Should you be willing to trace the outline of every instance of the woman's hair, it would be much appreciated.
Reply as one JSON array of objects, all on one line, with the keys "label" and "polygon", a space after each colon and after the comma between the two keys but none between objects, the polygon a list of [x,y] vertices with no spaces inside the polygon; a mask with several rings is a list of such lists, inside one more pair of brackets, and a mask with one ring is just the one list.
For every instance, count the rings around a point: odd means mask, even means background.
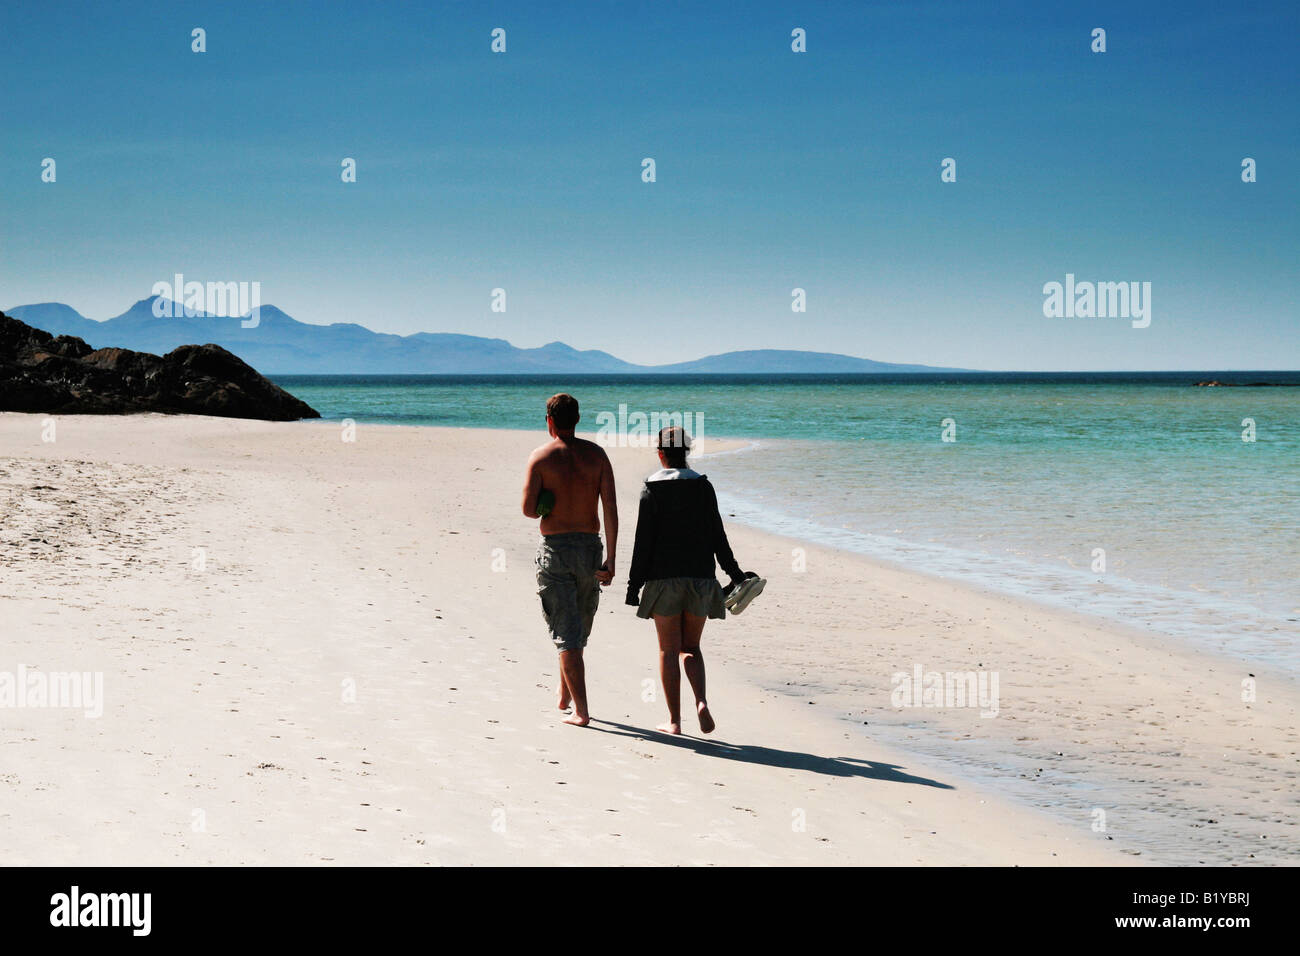
[{"label": "woman's hair", "polygon": [[668,466],[674,468],[686,468],[687,453],[691,446],[690,437],[682,426],[670,426],[661,429],[658,435],[658,448],[663,454]]}]

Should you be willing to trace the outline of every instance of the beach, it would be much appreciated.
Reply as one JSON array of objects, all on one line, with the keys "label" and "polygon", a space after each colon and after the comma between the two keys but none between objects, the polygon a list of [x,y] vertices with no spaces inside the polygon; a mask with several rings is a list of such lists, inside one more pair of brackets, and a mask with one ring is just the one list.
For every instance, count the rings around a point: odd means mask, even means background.
[{"label": "beach", "polygon": [[[616,583],[604,593],[586,658],[593,726],[563,726],[555,702],[557,667],[535,594],[536,525],[519,514],[523,461],[545,432],[358,424],[353,442],[338,422],[276,424],[186,416],[58,417],[52,442],[44,415],[0,414],[0,670],[102,674],[102,715],[47,705],[3,708],[0,807],[4,865],[286,864],[1081,865],[1295,862],[1298,689],[1292,681],[1157,635],[727,521],[739,563],[768,577],[768,589],[743,616],[707,625],[703,643],[717,732],[702,738],[688,714],[683,739],[652,731],[663,718],[653,628],[622,603],[641,479],[657,466],[646,448],[611,448],[622,516]],[[972,675],[997,701],[894,706],[916,669]]]}]

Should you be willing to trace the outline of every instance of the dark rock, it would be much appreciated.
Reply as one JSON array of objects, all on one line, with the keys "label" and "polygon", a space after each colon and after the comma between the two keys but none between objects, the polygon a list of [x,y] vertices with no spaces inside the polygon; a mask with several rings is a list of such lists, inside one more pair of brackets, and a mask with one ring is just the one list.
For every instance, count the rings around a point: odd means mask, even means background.
[{"label": "dark rock", "polygon": [[318,412],[281,389],[227,350],[215,345],[184,345],[163,356],[115,348],[92,350],[83,340],[69,336],[53,336],[0,313],[0,411],[70,414],[114,414],[156,412],[285,421],[320,417]]},{"label": "dark rock", "polygon": [[1238,383],[1224,382],[1217,380],[1209,380],[1193,383],[1194,387],[1297,387],[1297,383],[1259,382]]}]

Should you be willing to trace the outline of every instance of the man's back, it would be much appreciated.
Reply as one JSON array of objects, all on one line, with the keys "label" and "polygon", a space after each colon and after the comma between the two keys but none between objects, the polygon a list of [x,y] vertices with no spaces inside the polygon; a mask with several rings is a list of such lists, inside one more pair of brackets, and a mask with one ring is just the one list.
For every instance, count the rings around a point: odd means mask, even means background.
[{"label": "man's back", "polygon": [[580,532],[598,533],[600,529],[597,504],[605,475],[610,466],[605,451],[593,442],[569,436],[555,438],[533,452],[533,462],[541,479],[541,487],[554,493],[555,501],[552,511],[541,520],[540,531],[544,535]]}]

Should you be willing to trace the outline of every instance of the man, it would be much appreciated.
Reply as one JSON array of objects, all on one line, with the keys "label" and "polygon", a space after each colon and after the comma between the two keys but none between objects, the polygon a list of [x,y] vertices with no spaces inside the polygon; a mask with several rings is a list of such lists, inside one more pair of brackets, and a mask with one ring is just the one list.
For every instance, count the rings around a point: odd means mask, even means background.
[{"label": "man", "polygon": [[[552,440],[533,451],[528,462],[522,502],[523,515],[540,520],[541,540],[536,561],[538,590],[545,619],[560,656],[559,708],[566,711],[572,702],[573,712],[564,722],[585,727],[590,721],[585,683],[583,654],[599,602],[600,587],[610,584],[614,576],[618,521],[612,466],[604,450],[592,442],[574,437],[574,430],[579,420],[578,401],[564,392],[548,399],[546,421]],[[603,508],[606,559],[602,563],[597,498]],[[539,512],[539,497],[545,492],[551,493]]]}]

